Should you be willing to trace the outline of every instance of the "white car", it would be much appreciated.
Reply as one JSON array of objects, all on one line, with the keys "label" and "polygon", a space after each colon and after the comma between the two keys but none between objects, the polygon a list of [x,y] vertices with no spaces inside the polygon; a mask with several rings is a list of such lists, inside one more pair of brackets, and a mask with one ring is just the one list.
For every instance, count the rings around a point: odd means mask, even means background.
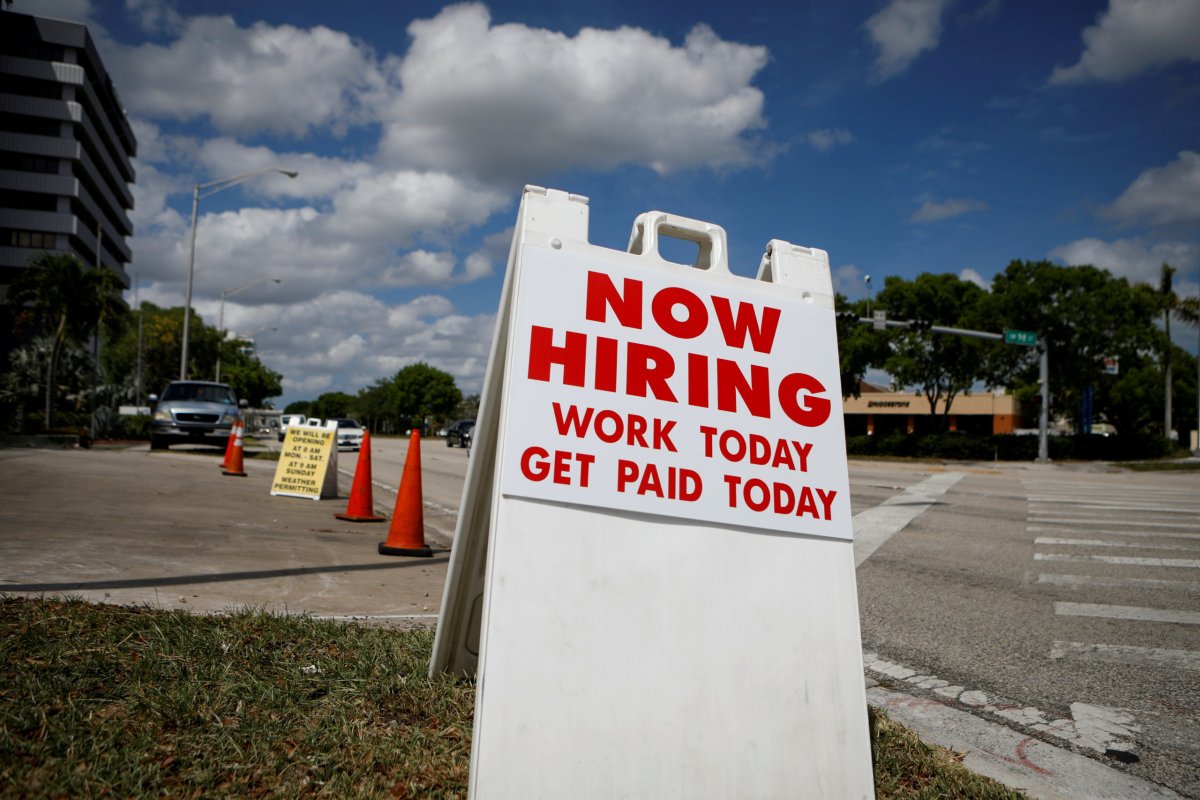
[{"label": "white car", "polygon": [[364,429],[355,420],[347,418],[338,418],[329,420],[337,423],[336,434],[336,441],[339,449],[348,448],[356,451],[360,449],[364,433]]}]

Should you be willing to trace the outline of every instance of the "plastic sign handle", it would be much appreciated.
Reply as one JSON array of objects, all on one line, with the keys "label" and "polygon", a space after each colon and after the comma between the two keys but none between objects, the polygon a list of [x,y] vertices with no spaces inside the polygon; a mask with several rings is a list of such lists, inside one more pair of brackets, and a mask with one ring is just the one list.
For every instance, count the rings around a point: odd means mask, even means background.
[{"label": "plastic sign handle", "polygon": [[703,270],[729,274],[726,232],[721,226],[659,211],[650,211],[639,215],[635,220],[628,249],[630,253],[661,259],[658,244],[661,235],[696,243],[700,248],[695,267]]}]

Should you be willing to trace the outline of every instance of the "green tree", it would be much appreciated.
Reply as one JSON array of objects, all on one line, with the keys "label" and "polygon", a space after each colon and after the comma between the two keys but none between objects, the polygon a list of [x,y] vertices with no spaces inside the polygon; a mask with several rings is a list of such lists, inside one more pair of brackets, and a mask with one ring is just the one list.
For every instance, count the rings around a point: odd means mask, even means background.
[{"label": "green tree", "polygon": [[1172,411],[1173,383],[1172,378],[1172,351],[1174,346],[1171,340],[1171,319],[1173,315],[1191,324],[1200,324],[1200,297],[1181,298],[1173,289],[1173,279],[1176,269],[1165,263],[1161,267],[1159,284],[1156,296],[1157,304],[1162,316],[1164,335],[1164,342],[1162,348],[1162,363],[1164,394],[1164,436],[1169,439],[1173,430]]},{"label": "green tree", "polygon": [[319,417],[323,419],[346,417],[350,415],[352,406],[356,399],[347,393],[338,391],[326,393],[319,396],[313,404],[311,416]]},{"label": "green tree", "polygon": [[981,340],[929,332],[929,326],[967,327],[985,293],[981,288],[954,275],[923,273],[911,282],[895,276],[888,277],[877,301],[879,306],[887,308],[889,318],[913,320],[919,328],[891,331],[889,352],[882,366],[901,384],[918,386],[930,405],[930,416],[936,418],[936,428],[945,429],[949,408],[955,397],[983,378],[982,366],[986,347]]},{"label": "green tree", "polygon": [[269,398],[274,398],[282,393],[282,376],[261,363],[256,356],[238,351],[235,356],[224,358],[222,364],[222,381],[229,384],[239,399],[245,399],[251,408],[270,407]]},{"label": "green tree", "polygon": [[[1138,287],[1093,266],[1060,266],[1047,261],[1013,261],[993,281],[991,291],[977,311],[977,318],[985,321],[987,330],[1010,328],[1033,331],[1047,344],[1050,372],[1051,415],[1071,418],[1081,424],[1081,400],[1088,387],[1095,387],[1094,413],[1106,418],[1119,412],[1109,403],[1128,402],[1131,387],[1115,390],[1120,381],[1104,374],[1104,357],[1119,357],[1122,373],[1140,369],[1147,353],[1158,352],[1162,334],[1155,328],[1156,300],[1149,287]],[[987,376],[991,385],[1012,385],[1018,397],[1027,398],[1038,393],[1038,357],[1034,348],[1007,346],[988,350]],[[1121,414],[1129,420],[1129,406]]]},{"label": "green tree", "polygon": [[395,389],[394,401],[399,428],[409,425],[422,425],[425,420],[444,420],[450,416],[463,398],[450,374],[421,362],[400,369],[392,379]]},{"label": "green tree", "polygon": [[360,423],[373,432],[390,432],[398,430],[396,390],[393,380],[380,378],[370,386],[360,390],[355,399],[354,408]]},{"label": "green tree", "polygon": [[873,327],[860,323],[857,319],[866,317],[866,301],[850,303],[840,293],[835,296],[835,307],[838,313],[836,326],[843,398],[860,396],[860,384],[869,368],[882,365],[889,355],[889,339],[886,331],[876,331]]},{"label": "green tree", "polygon": [[[222,353],[222,381],[230,385],[240,399],[245,399],[251,406],[262,407],[269,398],[282,394],[282,376],[263,365],[256,356],[244,350],[245,342],[238,340],[222,342],[218,331],[210,327],[193,311],[189,334],[189,375],[198,380],[214,377],[218,351]],[[160,392],[170,382],[178,378],[183,314],[183,307],[161,308],[144,301],[133,314],[142,318],[141,344],[142,387],[147,394]],[[139,349],[137,325],[126,325],[120,337],[105,346],[104,359],[108,373],[118,377],[123,397],[137,401],[136,378]]]},{"label": "green tree", "polygon": [[453,414],[456,419],[477,419],[481,400],[480,394],[473,394],[464,397],[456,407]]},{"label": "green tree", "polygon": [[28,306],[26,314],[17,314],[18,324],[27,323],[46,332],[51,339],[45,367],[45,399],[44,424],[47,429],[52,428],[55,396],[59,387],[57,371],[60,354],[68,343],[81,343],[105,328],[112,336],[117,334],[127,310],[119,295],[123,286],[117,274],[108,268],[87,269],[74,254],[41,252],[32,257],[27,268],[9,285],[8,302],[18,306]]}]

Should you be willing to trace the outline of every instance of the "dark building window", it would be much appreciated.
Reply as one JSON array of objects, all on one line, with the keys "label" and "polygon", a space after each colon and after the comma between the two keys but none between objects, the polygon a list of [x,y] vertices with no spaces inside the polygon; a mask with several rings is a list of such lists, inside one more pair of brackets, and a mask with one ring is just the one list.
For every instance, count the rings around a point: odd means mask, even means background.
[{"label": "dark building window", "polygon": [[0,169],[25,172],[32,172],[44,174],[59,174],[59,160],[55,158],[11,152],[0,152]]},{"label": "dark building window", "polygon": [[18,95],[58,100],[62,99],[62,84],[21,76],[7,75],[3,85],[6,92]]},{"label": "dark building window", "polygon": [[6,246],[39,249],[55,249],[57,244],[57,235],[52,233],[6,229],[0,229],[0,241]]},{"label": "dark building window", "polygon": [[32,211],[45,211],[54,212],[58,211],[56,195],[10,190],[0,190],[0,207],[14,209]]},{"label": "dark building window", "polygon": [[36,117],[26,115],[7,113],[0,113],[0,130],[16,133],[55,137],[59,137],[61,132],[61,124],[59,120]]}]

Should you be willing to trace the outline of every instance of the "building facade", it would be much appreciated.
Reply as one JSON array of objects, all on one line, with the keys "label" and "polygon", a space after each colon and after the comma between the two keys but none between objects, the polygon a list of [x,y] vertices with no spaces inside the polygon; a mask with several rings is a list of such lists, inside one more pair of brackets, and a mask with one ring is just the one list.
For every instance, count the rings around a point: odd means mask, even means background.
[{"label": "building facade", "polygon": [[[847,435],[887,435],[891,433],[923,433],[935,429],[935,421],[931,418],[929,401],[919,392],[891,392],[864,382],[860,386],[860,396],[846,398],[842,401]],[[1006,434],[1037,425],[1024,411],[1015,397],[1006,393],[983,392],[956,395],[948,410],[943,399],[937,408],[938,414],[946,414],[946,431],[982,434]]]},{"label": "building facade", "polygon": [[118,95],[85,25],[0,10],[0,287],[7,286],[37,252],[74,253],[85,266],[100,264],[114,270],[129,287],[126,265],[132,260],[128,240],[134,231],[129,216],[134,200],[129,186],[136,180],[131,160],[136,154],[136,140]]}]

